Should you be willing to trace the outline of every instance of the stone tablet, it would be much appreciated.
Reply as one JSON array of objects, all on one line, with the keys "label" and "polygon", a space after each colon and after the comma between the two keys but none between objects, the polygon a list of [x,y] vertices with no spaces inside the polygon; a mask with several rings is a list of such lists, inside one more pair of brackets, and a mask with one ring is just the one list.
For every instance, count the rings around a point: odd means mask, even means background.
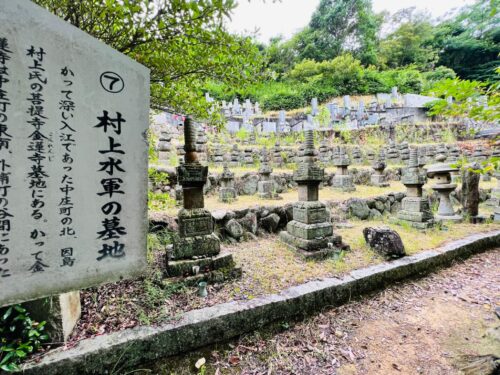
[{"label": "stone tablet", "polygon": [[140,275],[146,265],[147,201],[147,131],[149,108],[149,70],[27,0],[0,0],[0,306],[6,305]]}]

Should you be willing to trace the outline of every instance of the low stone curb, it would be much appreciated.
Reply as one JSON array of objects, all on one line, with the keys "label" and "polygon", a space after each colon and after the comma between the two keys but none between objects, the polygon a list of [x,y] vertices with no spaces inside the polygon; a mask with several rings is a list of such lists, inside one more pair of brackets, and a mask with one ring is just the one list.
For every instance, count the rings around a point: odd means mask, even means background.
[{"label": "low stone curb", "polygon": [[226,341],[275,321],[286,320],[308,315],[328,307],[342,304],[357,296],[382,288],[388,283],[392,283],[406,278],[425,275],[439,268],[451,265],[454,260],[463,259],[491,248],[500,246],[500,230],[470,236],[435,249],[389,262],[354,271],[341,278],[328,278],[318,281],[313,281],[287,289],[278,295],[268,295],[248,301],[234,301],[185,313],[179,322],[153,327],[139,327],[84,340],[75,347],[67,350],[61,348],[48,353],[37,363],[32,362],[25,365],[23,371],[27,374],[100,374],[119,371],[124,368],[130,368],[142,362],[152,361],[161,357],[172,356],[218,342]]}]

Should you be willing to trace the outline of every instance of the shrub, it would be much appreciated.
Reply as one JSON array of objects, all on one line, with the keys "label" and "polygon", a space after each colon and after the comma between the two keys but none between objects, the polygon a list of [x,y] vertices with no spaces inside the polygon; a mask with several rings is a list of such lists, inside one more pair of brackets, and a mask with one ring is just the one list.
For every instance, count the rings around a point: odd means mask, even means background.
[{"label": "shrub", "polygon": [[36,322],[32,320],[26,309],[19,305],[15,305],[0,309],[0,369],[7,372],[20,371],[19,365],[27,356],[40,350],[43,342],[48,340],[48,336],[43,333],[45,327],[45,322]]}]

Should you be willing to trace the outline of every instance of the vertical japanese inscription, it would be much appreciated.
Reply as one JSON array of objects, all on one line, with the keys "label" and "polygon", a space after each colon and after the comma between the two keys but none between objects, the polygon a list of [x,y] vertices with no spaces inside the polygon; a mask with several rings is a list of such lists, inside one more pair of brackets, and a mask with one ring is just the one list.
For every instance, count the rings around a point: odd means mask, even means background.
[{"label": "vertical japanese inscription", "polygon": [[10,148],[10,144],[12,137],[8,132],[9,108],[11,104],[8,91],[9,85],[9,62],[12,52],[9,47],[8,40],[0,36],[0,278],[5,278],[11,276],[9,265],[11,219],[14,216],[10,213],[9,200],[9,191],[11,188],[10,182],[11,170],[11,165],[7,164],[9,158]]},{"label": "vertical japanese inscription", "polygon": [[97,260],[100,261],[106,258],[120,258],[125,256],[125,245],[121,240],[122,236],[127,234],[126,228],[121,223],[120,214],[122,211],[122,203],[125,197],[125,191],[123,187],[124,182],[121,177],[126,172],[122,158],[126,154],[119,142],[120,136],[122,132],[122,126],[126,121],[118,111],[114,116],[110,116],[109,111],[103,110],[102,116],[97,116],[98,124],[93,127],[104,134],[107,139],[107,146],[98,151],[101,156],[98,172],[104,177],[100,180],[101,187],[97,194],[102,200],[101,212],[103,216],[102,227],[97,233],[97,238],[102,241],[101,248],[98,252]]},{"label": "vertical japanese inscription", "polygon": [[45,98],[44,93],[47,83],[47,79],[45,75],[44,60],[46,53],[42,47],[31,46],[27,49],[28,65],[28,75],[29,91],[27,99],[28,104],[27,108],[29,133],[27,149],[30,168],[27,175],[31,202],[30,206],[32,218],[30,236],[32,241],[31,246],[32,265],[28,268],[32,273],[43,272],[49,266],[44,260],[46,237],[45,201],[47,188],[47,180],[49,176],[46,169],[46,164],[48,156],[48,149],[51,142],[50,135],[44,134],[48,119],[45,113]]},{"label": "vertical japanese inscription", "polygon": [[[73,210],[74,206],[73,197],[73,192],[75,188],[73,166],[75,156],[73,151],[76,144],[75,133],[76,135],[76,129],[73,122],[76,105],[75,101],[73,100],[74,90],[73,86],[75,77],[73,70],[66,66],[61,69],[60,74],[63,88],[60,92],[60,99],[59,103],[60,117],[59,140],[61,148],[61,160],[63,173],[61,179],[59,188],[61,195],[59,205],[59,212],[61,228],[59,235],[64,244],[68,238],[76,238],[76,230],[73,223]],[[64,246],[60,248],[61,267],[73,267],[76,255],[72,246]]]}]

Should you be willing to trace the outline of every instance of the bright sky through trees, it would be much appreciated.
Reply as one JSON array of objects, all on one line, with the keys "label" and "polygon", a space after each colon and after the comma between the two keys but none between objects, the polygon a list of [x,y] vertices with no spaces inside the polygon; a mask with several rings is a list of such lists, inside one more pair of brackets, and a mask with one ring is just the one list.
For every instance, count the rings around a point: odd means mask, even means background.
[{"label": "bright sky through trees", "polygon": [[[253,0],[249,2],[246,0],[240,0],[238,6],[235,10],[231,21],[229,25],[229,30],[237,32],[252,32],[257,28],[259,29],[258,40],[266,43],[270,38],[281,34],[288,38],[293,34],[307,25],[313,12],[319,4],[319,0],[281,0],[273,3],[271,0]],[[433,17],[439,17],[451,10],[475,2],[472,0],[373,0],[373,8],[375,12],[380,12],[386,10],[392,13],[400,9],[416,6],[420,10],[426,9],[431,12]]]}]

